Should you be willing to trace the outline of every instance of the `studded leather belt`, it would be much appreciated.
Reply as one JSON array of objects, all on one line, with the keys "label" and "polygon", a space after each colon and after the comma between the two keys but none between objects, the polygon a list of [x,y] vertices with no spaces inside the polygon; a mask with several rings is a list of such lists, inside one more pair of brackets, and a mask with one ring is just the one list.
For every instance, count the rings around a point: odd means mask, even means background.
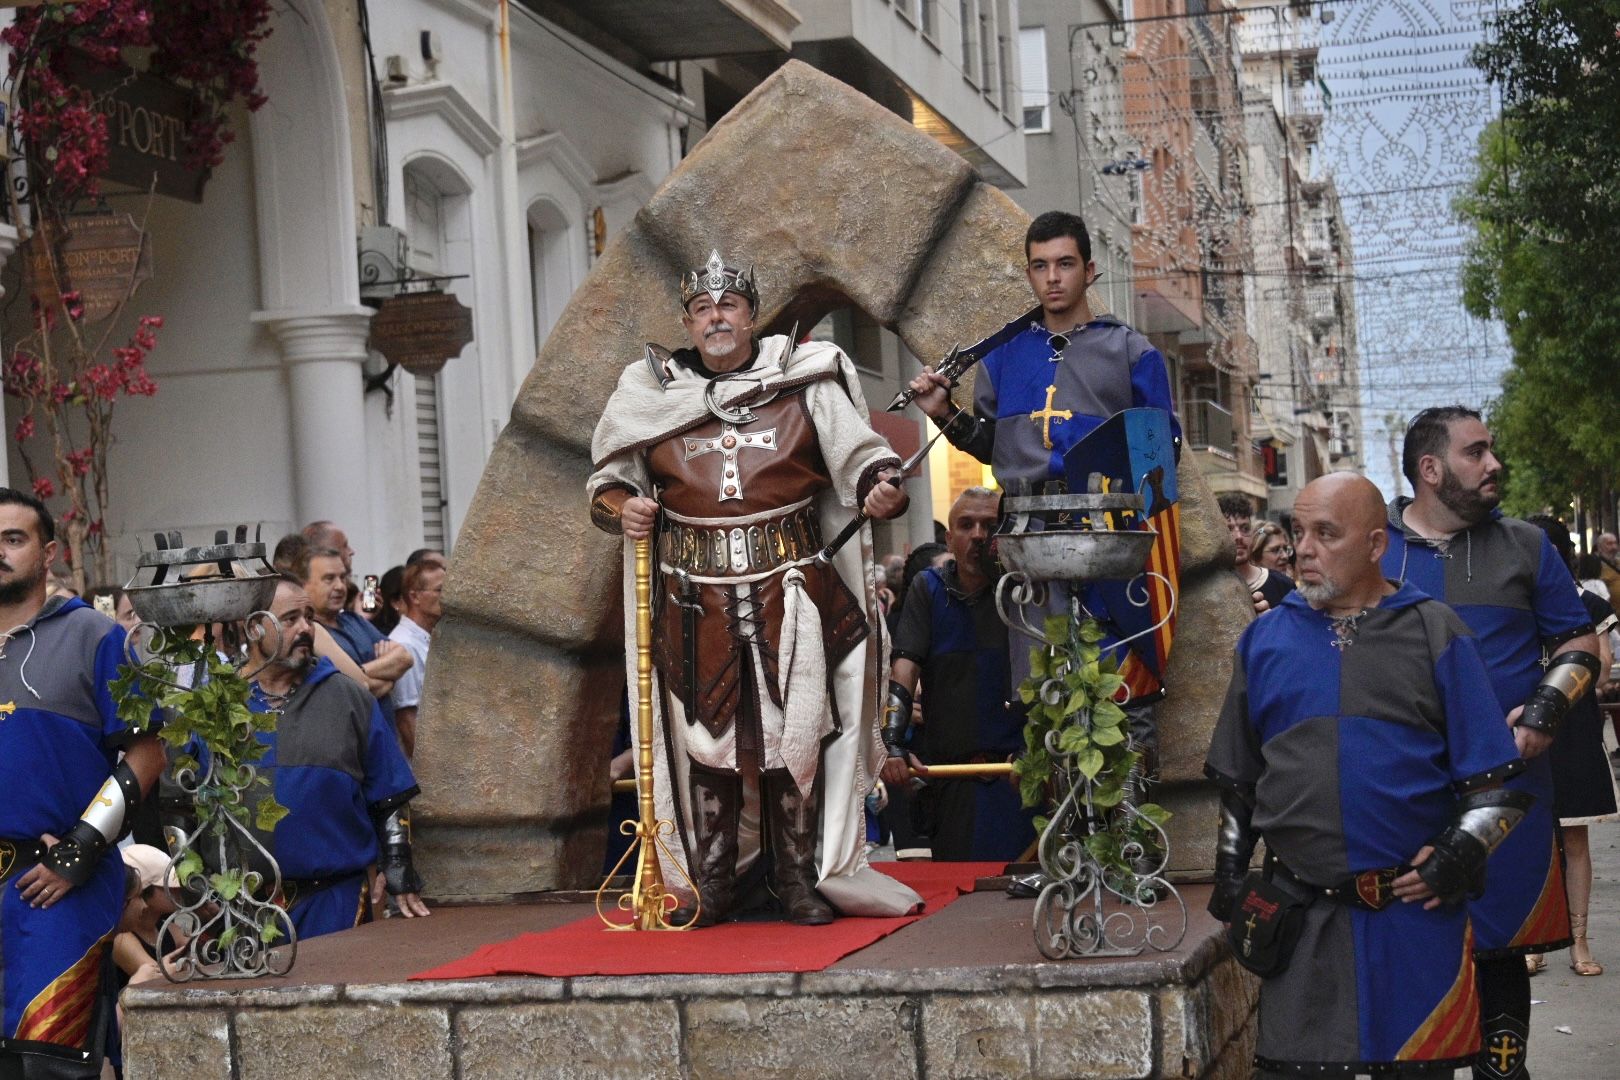
[{"label": "studded leather belt", "polygon": [[1409,865],[1403,865],[1362,871],[1330,887],[1316,886],[1301,879],[1274,857],[1271,862],[1274,873],[1286,879],[1294,886],[1303,888],[1334,902],[1372,912],[1380,911],[1396,902],[1393,887],[1394,880],[1412,869]]},{"label": "studded leather belt", "polygon": [[0,885],[38,862],[45,855],[45,846],[39,841],[0,839]]},{"label": "studded leather belt", "polygon": [[782,566],[814,557],[824,544],[815,507],[801,504],[774,517],[756,516],[732,526],[691,524],[668,512],[664,513],[659,543],[659,559],[664,568],[704,577],[728,577],[767,573]]}]

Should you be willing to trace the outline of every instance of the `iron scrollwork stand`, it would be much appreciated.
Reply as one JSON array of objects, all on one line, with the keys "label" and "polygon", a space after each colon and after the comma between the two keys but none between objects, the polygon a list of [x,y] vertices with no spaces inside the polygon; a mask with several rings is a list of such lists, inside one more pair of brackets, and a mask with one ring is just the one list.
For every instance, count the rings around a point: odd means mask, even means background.
[{"label": "iron scrollwork stand", "polygon": [[[1047,731],[1044,746],[1054,765],[1056,806],[1037,844],[1044,883],[1037,896],[1033,921],[1037,948],[1049,959],[1138,955],[1147,948],[1165,952],[1177,947],[1186,935],[1187,915],[1184,899],[1165,875],[1169,854],[1168,837],[1162,825],[1140,811],[1145,784],[1139,759],[1125,782],[1123,798],[1113,807],[1096,806],[1097,784],[1059,744],[1060,731]],[[1156,578],[1170,599],[1159,622],[1121,641],[1121,645],[1156,632],[1172,616],[1176,600],[1173,584],[1162,575],[1141,568],[1155,536],[1151,531],[1098,528],[1105,512],[1141,510],[1140,495],[1007,496],[1002,503],[1013,529],[997,536],[998,552],[1009,569],[995,588],[998,613],[1010,629],[1048,647],[1042,624],[1051,580],[1070,584],[1068,615],[1071,636],[1086,615],[1078,594],[1086,581],[1128,580],[1127,599],[1136,607],[1148,607],[1150,586]],[[1106,831],[1110,817],[1117,822],[1121,815],[1157,841],[1128,840],[1119,852],[1123,866],[1106,866],[1086,847],[1086,839]],[[1065,522],[1089,517],[1093,527],[1026,531],[1030,515],[1060,513]],[[1069,699],[1062,667],[1049,673],[1037,692],[1051,706]],[[1086,707],[1068,720],[1092,734],[1092,710]],[[1126,748],[1133,751],[1138,744],[1126,725]]]},{"label": "iron scrollwork stand", "polygon": [[[159,962],[166,979],[179,983],[200,979],[260,978],[289,972],[297,955],[297,932],[282,901],[282,877],[275,859],[241,818],[253,788],[265,782],[251,763],[236,764],[226,773],[215,754],[204,754],[198,762],[174,769],[171,777],[183,800],[195,808],[196,822],[164,830],[169,839],[169,875],[185,874],[177,888],[165,886],[176,909],[159,928],[159,942],[182,942],[178,954]],[[181,548],[178,534],[158,535],[158,550],[143,555],[126,590],[140,619],[127,638],[126,655],[131,664],[145,668],[147,678],[173,690],[191,690],[209,681],[207,658],[219,647],[212,626],[241,622],[248,640],[264,642],[261,655],[278,656],[283,632],[279,621],[267,609],[275,593],[277,575],[264,559],[263,543],[246,543],[245,528],[238,527],[235,544],[227,544],[222,532],[213,547]],[[202,659],[196,659],[196,645],[173,628],[203,626]],[[262,667],[240,673],[249,684]],[[157,661],[165,674],[152,674],[152,661]]]}]

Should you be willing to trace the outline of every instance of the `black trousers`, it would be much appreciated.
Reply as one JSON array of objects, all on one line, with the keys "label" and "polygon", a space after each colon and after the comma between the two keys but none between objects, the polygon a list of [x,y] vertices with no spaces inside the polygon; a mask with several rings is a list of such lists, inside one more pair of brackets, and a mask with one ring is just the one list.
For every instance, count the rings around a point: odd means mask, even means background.
[{"label": "black trousers", "polygon": [[1482,1048],[1473,1069],[1475,1080],[1528,1080],[1529,1074],[1526,1068],[1529,1022],[1531,1007],[1530,979],[1522,955],[1509,955],[1477,962],[1477,982],[1481,1003]]}]

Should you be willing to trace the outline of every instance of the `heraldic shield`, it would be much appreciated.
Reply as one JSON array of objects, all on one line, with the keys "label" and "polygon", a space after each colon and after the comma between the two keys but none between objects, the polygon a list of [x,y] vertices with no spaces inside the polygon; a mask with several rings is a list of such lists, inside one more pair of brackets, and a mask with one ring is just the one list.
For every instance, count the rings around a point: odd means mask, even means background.
[{"label": "heraldic shield", "polygon": [[1154,531],[1158,535],[1143,570],[1150,573],[1127,581],[1094,583],[1087,592],[1087,608],[1104,621],[1109,637],[1119,641],[1131,638],[1162,622],[1154,632],[1136,639],[1128,646],[1129,655],[1120,658],[1120,671],[1135,700],[1153,696],[1162,690],[1162,676],[1171,651],[1175,627],[1175,596],[1179,590],[1180,542],[1176,447],[1168,413],[1160,409],[1140,408],[1117,412],[1071,448],[1065,456],[1066,483],[1070,492],[1094,491],[1093,477],[1100,477],[1103,491],[1145,495],[1146,515],[1135,517],[1136,527]]}]

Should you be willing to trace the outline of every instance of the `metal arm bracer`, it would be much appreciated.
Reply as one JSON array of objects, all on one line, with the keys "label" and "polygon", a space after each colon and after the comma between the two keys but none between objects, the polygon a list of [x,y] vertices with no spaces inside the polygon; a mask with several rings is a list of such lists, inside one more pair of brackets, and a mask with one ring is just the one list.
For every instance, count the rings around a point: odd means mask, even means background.
[{"label": "metal arm bracer", "polygon": [[377,826],[381,848],[380,868],[388,894],[395,896],[420,892],[426,884],[414,868],[410,835],[409,804],[402,804],[390,810],[377,821]]},{"label": "metal arm bracer", "polygon": [[88,881],[95,871],[103,854],[128,832],[132,824],[130,810],[142,798],[140,780],[127,762],[121,760],[76,823],[58,843],[47,852],[41,862],[76,887]]},{"label": "metal arm bracer", "polygon": [[1210,913],[1223,922],[1229,921],[1250,863],[1258,837],[1252,826],[1253,806],[1236,791],[1222,787],[1215,861],[1215,884],[1208,906]]},{"label": "metal arm bracer", "polygon": [[891,757],[905,757],[905,742],[910,730],[914,698],[912,692],[896,680],[890,679],[888,697],[884,712],[883,740]]},{"label": "metal arm bracer", "polygon": [[1540,682],[1525,703],[1518,724],[1550,735],[1555,733],[1570,708],[1585,695],[1594,682],[1601,666],[1598,658],[1582,650],[1569,650],[1554,656]]},{"label": "metal arm bracer", "polygon": [[1428,859],[1416,868],[1419,876],[1445,903],[1454,903],[1483,890],[1488,857],[1520,822],[1534,801],[1534,796],[1526,792],[1498,787],[1489,790],[1470,792],[1460,797],[1456,819],[1428,843],[1434,849]]}]

